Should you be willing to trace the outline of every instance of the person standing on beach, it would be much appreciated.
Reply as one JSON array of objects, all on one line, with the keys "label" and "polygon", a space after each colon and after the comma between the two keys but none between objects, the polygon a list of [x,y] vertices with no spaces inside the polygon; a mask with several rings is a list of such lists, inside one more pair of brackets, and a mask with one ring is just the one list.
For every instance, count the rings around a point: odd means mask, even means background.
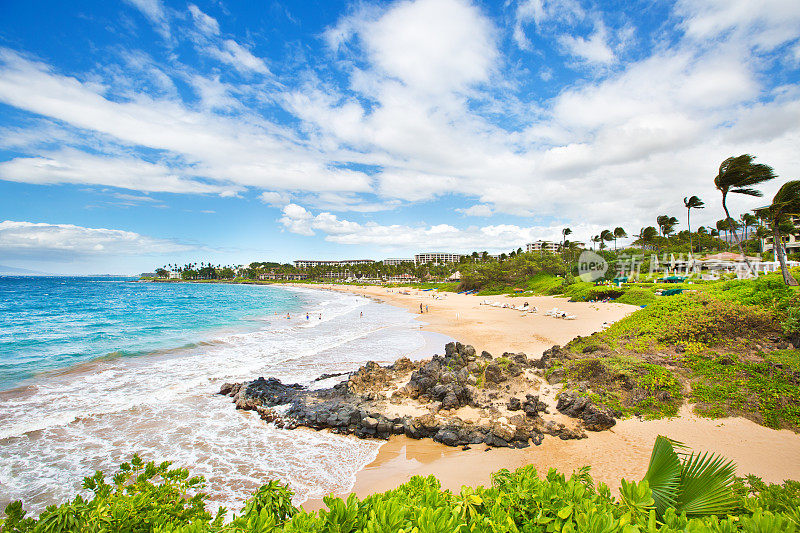
[{"label": "person standing on beach", "polygon": [[428,313],[429,311],[428,306],[426,303],[425,308],[425,312]]},{"label": "person standing on beach", "polygon": [[423,312],[423,305],[424,304],[420,303],[420,314],[424,313]]},{"label": "person standing on beach", "polygon": [[310,318],[308,313],[307,312],[306,318],[307,322],[309,319]]},{"label": "person standing on beach", "polygon": [[363,312],[360,312],[360,318],[363,318]]}]

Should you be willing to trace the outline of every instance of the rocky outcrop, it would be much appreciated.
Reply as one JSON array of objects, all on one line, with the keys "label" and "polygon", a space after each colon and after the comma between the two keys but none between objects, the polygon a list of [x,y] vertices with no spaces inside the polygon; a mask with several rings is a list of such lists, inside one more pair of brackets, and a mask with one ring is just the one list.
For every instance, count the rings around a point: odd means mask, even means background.
[{"label": "rocky outcrop", "polygon": [[557,410],[566,415],[575,418],[579,418],[587,430],[594,431],[602,431],[612,427],[617,423],[612,413],[609,409],[595,405],[587,396],[580,396],[578,393],[566,391],[559,394],[557,406]]},{"label": "rocky outcrop", "polygon": [[[585,437],[584,430],[542,420],[542,414],[548,414],[548,407],[539,395],[526,392],[535,384],[526,373],[539,366],[542,360],[529,360],[525,354],[506,353],[496,360],[486,351],[478,355],[473,346],[450,343],[445,346],[445,353],[422,362],[413,362],[404,357],[388,367],[370,361],[355,372],[340,374],[347,379],[330,388],[313,390],[298,384],[285,384],[275,378],[260,378],[246,383],[225,383],[219,393],[231,397],[237,409],[256,411],[263,420],[285,429],[305,427],[365,438],[387,438],[394,434],[403,434],[413,439],[429,438],[448,446],[467,446],[482,444],[493,447],[523,447],[540,444],[545,433],[564,439]],[[608,425],[598,407],[582,405],[574,399],[570,405],[559,399],[559,410],[565,409],[581,420],[588,430]],[[520,391],[525,395],[513,396],[513,390]]]}]

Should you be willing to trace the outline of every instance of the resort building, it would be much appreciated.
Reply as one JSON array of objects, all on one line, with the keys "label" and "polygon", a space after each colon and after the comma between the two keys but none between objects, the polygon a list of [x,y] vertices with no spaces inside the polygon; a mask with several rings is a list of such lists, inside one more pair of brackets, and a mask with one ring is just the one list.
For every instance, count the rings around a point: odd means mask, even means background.
[{"label": "resort building", "polygon": [[181,272],[172,270],[174,271],[168,271],[168,279],[181,279]]},{"label": "resort building", "polygon": [[404,263],[413,263],[415,259],[395,258],[383,259],[382,263],[387,266],[393,266],[400,265]]},{"label": "resort building", "polygon": [[408,274],[399,274],[399,275],[387,277],[386,281],[390,283],[400,283],[419,282],[420,280],[416,277],[412,275]]},{"label": "resort building", "polygon": [[561,247],[560,243],[557,243],[549,241],[538,240],[531,243],[526,244],[526,253],[537,252],[541,252],[543,251],[553,253],[557,253]]},{"label": "resort building", "polygon": [[[800,251],[800,233],[793,233],[782,236],[784,247],[787,253]],[[761,242],[763,252],[774,251],[774,239],[772,235],[770,235],[760,240]],[[800,216],[792,215],[790,217],[792,224],[797,228],[800,224]]]},{"label": "resort building", "polygon": [[354,259],[352,260],[295,260],[294,263],[296,267],[301,269],[310,268],[318,266],[350,266],[374,263],[374,260],[368,259]]},{"label": "resort building", "polygon": [[417,264],[423,264],[432,263],[437,264],[459,262],[463,254],[459,254],[439,252],[432,252],[428,253],[415,254],[414,261]]},{"label": "resort building", "polygon": [[258,280],[293,280],[295,281],[308,279],[308,275],[299,273],[280,273],[273,271],[265,273],[258,274]]}]

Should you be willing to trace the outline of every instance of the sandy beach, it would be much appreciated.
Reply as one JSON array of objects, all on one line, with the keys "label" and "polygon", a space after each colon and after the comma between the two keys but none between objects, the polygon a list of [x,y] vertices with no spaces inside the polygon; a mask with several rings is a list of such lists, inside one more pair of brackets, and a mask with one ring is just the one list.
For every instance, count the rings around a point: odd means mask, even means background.
[{"label": "sandy beach", "polygon": [[[473,346],[479,351],[486,350],[496,356],[506,352],[523,352],[536,357],[544,350],[556,344],[562,345],[579,335],[587,335],[602,329],[603,323],[612,323],[635,311],[639,307],[617,303],[602,303],[570,302],[566,299],[549,296],[524,297],[494,296],[489,297],[419,290],[408,288],[388,288],[376,286],[363,286],[319,285],[318,287],[331,290],[356,293],[404,308],[410,312],[420,314],[420,304],[425,312],[419,316],[423,329],[438,332]],[[539,308],[537,313],[523,313],[514,309],[481,305],[485,301],[504,303],[514,306],[520,306],[527,302],[529,306]],[[574,321],[545,316],[545,311],[556,308],[577,317]]]},{"label": "sandy beach", "polygon": [[[610,430],[597,433],[589,432],[588,439],[564,441],[548,436],[541,445],[521,450],[509,449],[487,449],[483,444],[468,450],[444,446],[427,439],[419,441],[396,435],[382,446],[376,459],[358,474],[353,490],[359,497],[393,488],[416,475],[435,475],[445,488],[458,491],[461,485],[489,484],[491,473],[503,468],[513,469],[532,463],[542,475],[551,467],[567,474],[585,465],[591,466],[595,481],[607,483],[615,493],[621,478],[637,480],[644,476],[655,437],[661,434],[685,443],[696,451],[713,451],[737,462],[739,475],[755,474],[770,482],[781,482],[785,479],[800,479],[800,434],[786,430],[776,431],[742,418],[708,419],[694,416],[690,405],[684,405],[679,417],[652,421],[629,419],[620,421]],[[419,291],[415,289],[326,285],[319,288],[357,293],[420,313],[420,304],[428,311],[420,314],[421,328],[444,334],[497,356],[505,352],[523,352],[534,358],[554,344],[562,345],[579,335],[588,335],[636,310],[635,306],[613,303],[569,302],[565,299],[545,296],[537,297],[477,296]],[[483,305],[484,299],[518,306],[527,301],[529,305],[538,307],[538,312],[524,314],[517,310]],[[576,316],[575,320],[558,319],[544,315],[544,311],[555,307]],[[316,509],[323,505],[319,499],[304,503],[306,509]]]}]

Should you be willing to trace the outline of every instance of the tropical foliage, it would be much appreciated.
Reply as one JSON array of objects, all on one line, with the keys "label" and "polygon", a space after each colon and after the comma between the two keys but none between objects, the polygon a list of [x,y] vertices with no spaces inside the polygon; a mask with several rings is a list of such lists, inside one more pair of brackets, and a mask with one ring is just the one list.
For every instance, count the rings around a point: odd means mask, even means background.
[{"label": "tropical foliage", "polygon": [[107,484],[101,472],[85,479],[84,486],[93,495],[48,507],[38,518],[28,518],[20,502],[10,503],[0,524],[1,533],[112,532],[197,533],[291,532],[362,533],[488,533],[579,532],[600,533],[675,532],[712,533],[797,531],[800,526],[800,483],[788,481],[781,485],[767,485],[754,476],[733,480],[731,464],[715,456],[688,454],[669,440],[659,436],[654,447],[647,476],[640,483],[622,480],[618,499],[604,483],[595,484],[585,467],[567,477],[552,469],[542,478],[531,465],[514,471],[502,470],[493,475],[491,487],[464,487],[457,493],[442,489],[435,477],[415,477],[398,488],[360,500],[352,495],[345,499],[328,496],[323,499],[327,509],[309,513],[291,504],[292,493],[286,486],[273,481],[263,486],[247,500],[241,513],[229,517],[223,508],[213,515],[206,507],[202,477],[190,477],[185,469],[170,469],[170,463],[145,463],[136,456],[113,477],[113,484]]}]

